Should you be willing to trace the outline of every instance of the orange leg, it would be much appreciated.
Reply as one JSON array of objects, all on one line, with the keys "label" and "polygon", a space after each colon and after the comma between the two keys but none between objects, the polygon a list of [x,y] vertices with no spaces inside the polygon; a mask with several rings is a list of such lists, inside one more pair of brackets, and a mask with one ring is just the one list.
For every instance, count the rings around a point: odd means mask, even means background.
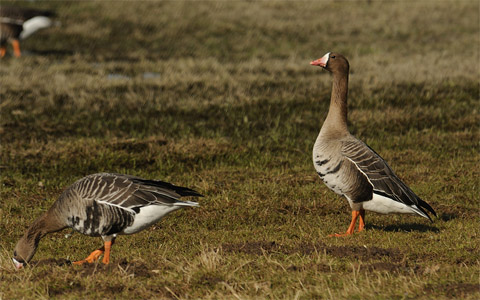
[{"label": "orange leg", "polygon": [[357,218],[360,216],[359,232],[363,230],[365,225],[364,221],[365,211],[363,210],[357,211],[353,210],[355,211],[352,211],[352,219],[350,224],[346,232],[347,233],[339,234],[333,234],[328,236],[333,237],[339,237],[351,235],[355,232],[354,231],[355,227]]},{"label": "orange leg", "polygon": [[1,46],[0,49],[0,57],[3,58],[5,56],[6,52],[6,48],[5,46]]},{"label": "orange leg", "polygon": [[16,57],[20,57],[21,56],[20,45],[19,41],[15,39],[16,40],[12,40],[12,43],[11,41],[14,50],[14,54]]},{"label": "orange leg", "polygon": [[114,241],[114,240],[110,241],[106,241],[104,245],[105,251],[104,256],[102,261],[104,264],[108,264],[110,259],[111,246],[113,245]]},{"label": "orange leg", "polygon": [[363,210],[360,210],[360,216],[359,223],[358,232],[361,232],[365,227],[365,210],[361,209]]}]

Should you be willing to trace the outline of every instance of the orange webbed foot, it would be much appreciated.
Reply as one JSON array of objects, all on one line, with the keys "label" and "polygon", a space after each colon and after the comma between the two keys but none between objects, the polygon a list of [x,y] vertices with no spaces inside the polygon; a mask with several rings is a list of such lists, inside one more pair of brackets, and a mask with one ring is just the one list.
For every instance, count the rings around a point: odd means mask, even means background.
[{"label": "orange webbed foot", "polygon": [[83,260],[72,262],[73,265],[81,265],[85,263],[92,263],[98,260],[98,259],[104,252],[104,247],[101,248],[96,250],[91,253],[88,257]]},{"label": "orange webbed foot", "polygon": [[73,265],[81,265],[85,263],[92,263],[98,260],[101,255],[104,254],[104,256],[102,262],[104,264],[109,264],[111,248],[114,243],[114,239],[110,241],[105,241],[103,246],[100,248],[92,252],[86,259],[78,261],[72,262]]},{"label": "orange webbed foot", "polygon": [[353,235],[355,228],[357,218],[360,217],[358,232],[364,230],[365,224],[364,220],[365,218],[365,210],[361,210],[357,211],[353,210],[355,211],[352,211],[352,219],[350,224],[349,227],[346,232],[342,234],[337,234],[339,233],[329,235],[329,237],[344,237],[348,236]]}]

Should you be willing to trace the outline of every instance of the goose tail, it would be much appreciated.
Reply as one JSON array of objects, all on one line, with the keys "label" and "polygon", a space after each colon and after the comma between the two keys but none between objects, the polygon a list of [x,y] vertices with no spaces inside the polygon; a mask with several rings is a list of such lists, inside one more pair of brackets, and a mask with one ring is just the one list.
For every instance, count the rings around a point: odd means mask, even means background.
[{"label": "goose tail", "polygon": [[418,199],[418,205],[419,209],[421,209],[424,214],[427,214],[429,220],[433,222],[433,221],[428,214],[424,211],[426,210],[433,214],[436,218],[437,216],[437,215],[433,208],[426,202],[420,199]]},{"label": "goose tail", "polygon": [[433,223],[433,221],[427,211],[431,213],[436,217],[437,217],[437,214],[436,213],[430,205],[424,201],[420,199],[416,199],[418,200],[418,204],[416,205],[411,205],[410,207],[413,211],[419,215],[428,219]]}]

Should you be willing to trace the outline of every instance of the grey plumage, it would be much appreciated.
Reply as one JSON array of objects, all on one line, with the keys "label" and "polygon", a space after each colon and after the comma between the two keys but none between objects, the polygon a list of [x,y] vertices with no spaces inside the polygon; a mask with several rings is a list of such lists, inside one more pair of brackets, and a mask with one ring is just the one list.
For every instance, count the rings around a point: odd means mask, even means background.
[{"label": "grey plumage", "polygon": [[313,150],[313,160],[316,171],[325,184],[336,193],[346,197],[353,211],[351,224],[346,234],[352,234],[357,216],[361,216],[361,225],[358,230],[363,230],[363,218],[366,210],[382,213],[415,213],[431,220],[427,212],[436,215],[432,207],[420,198],[405,184],[398,178],[386,162],[372,149],[349,133],[347,126],[347,103],[349,64],[345,57],[337,53],[329,53],[310,64],[324,68],[333,73],[333,81],[329,112],[317,138]]},{"label": "grey plumage", "polygon": [[[353,162],[361,171],[372,187],[372,192],[392,199],[405,204],[409,206],[416,205],[421,212],[431,220],[430,216],[425,212],[425,208],[435,216],[437,215],[431,206],[419,197],[407,186],[399,179],[384,159],[379,156],[374,150],[360,140],[354,139],[344,142],[342,150],[342,154]],[[368,197],[366,198],[359,197],[351,200],[354,202],[369,201]]]},{"label": "grey plumage", "polygon": [[133,176],[109,173],[100,173],[87,176],[79,180],[66,189],[54,205],[57,211],[61,211],[66,216],[68,221],[67,225],[84,234],[95,236],[106,236],[116,234],[122,234],[124,229],[132,225],[135,218],[142,208],[154,205],[170,207],[172,211],[184,206],[197,206],[195,202],[185,202],[178,200],[183,196],[203,196],[196,192],[187,188],[177,186],[161,181],[148,180]]},{"label": "grey plumage", "polygon": [[46,234],[70,227],[81,233],[91,236],[100,236],[107,242],[113,242],[118,234],[132,234],[142,230],[157,222],[166,215],[184,206],[198,206],[197,202],[183,201],[178,200],[183,196],[192,196],[201,197],[202,195],[191,189],[174,185],[163,181],[149,180],[133,176],[110,173],[100,173],[87,176],[77,181],[67,188],[47,212],[36,220],[17,244],[14,255],[17,262],[28,262],[33,255],[40,239]]}]

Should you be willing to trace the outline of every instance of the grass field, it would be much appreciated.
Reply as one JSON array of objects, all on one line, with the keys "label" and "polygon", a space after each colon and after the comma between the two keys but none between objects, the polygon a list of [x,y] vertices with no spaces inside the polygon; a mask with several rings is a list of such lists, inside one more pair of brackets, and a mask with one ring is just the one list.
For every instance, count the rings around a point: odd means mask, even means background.
[{"label": "grass field", "polygon": [[[479,1],[426,1],[176,2],[79,2],[12,2],[18,5],[55,9],[63,26],[46,29],[22,43],[23,58],[6,57],[0,61],[1,198],[0,203],[0,300],[13,299],[373,299],[480,299],[479,120]],[[163,180],[196,189],[203,194],[200,208],[179,210],[147,230],[132,236],[120,236],[114,246],[111,265],[68,266],[61,262],[81,259],[101,245],[101,239],[75,234],[65,239],[66,230],[43,239],[30,267],[16,271],[10,259],[15,243],[34,219],[48,209],[65,187],[87,174],[105,171],[122,173]],[[345,231],[351,216],[347,202],[327,189],[315,173],[311,159],[312,146],[328,110],[331,78],[327,72],[308,64],[329,51],[341,52],[350,60],[349,131],[373,147],[417,194],[433,206],[439,216],[432,223],[420,217],[367,213],[367,230],[348,238],[328,238],[331,233]]]}]

